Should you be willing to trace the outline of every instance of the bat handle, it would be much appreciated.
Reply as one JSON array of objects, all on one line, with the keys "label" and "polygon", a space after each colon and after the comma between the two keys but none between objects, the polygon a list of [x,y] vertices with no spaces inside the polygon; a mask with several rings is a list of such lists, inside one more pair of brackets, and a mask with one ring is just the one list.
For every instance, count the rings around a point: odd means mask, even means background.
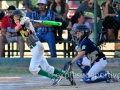
[{"label": "bat handle", "polygon": [[34,20],[30,19],[30,21],[41,23],[44,21],[41,20]]}]

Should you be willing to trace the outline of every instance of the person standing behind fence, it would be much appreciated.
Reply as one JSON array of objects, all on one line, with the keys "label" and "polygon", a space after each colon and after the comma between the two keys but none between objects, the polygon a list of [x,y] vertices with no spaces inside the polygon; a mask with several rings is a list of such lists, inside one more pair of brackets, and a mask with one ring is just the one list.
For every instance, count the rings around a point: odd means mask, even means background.
[{"label": "person standing behind fence", "polygon": [[[89,37],[92,38],[93,38],[94,41],[94,32],[93,34],[94,30],[94,0],[87,0],[82,3],[80,5],[76,11],[77,12],[82,12],[84,15],[86,19],[85,21],[87,22],[85,22],[87,26],[92,32]],[[97,20],[98,22],[101,18],[101,12],[100,7],[101,6],[97,5]]]},{"label": "person standing behind fence", "polygon": [[[67,3],[65,3],[65,0],[55,0],[54,3],[53,2],[50,6],[50,10],[52,10],[56,13],[60,15],[58,16],[56,16],[55,20],[61,22],[62,22],[62,26],[57,27],[59,26],[55,27],[55,34],[57,37],[57,32],[58,32],[58,35],[57,40],[61,41],[62,40],[63,40],[62,36],[63,30],[64,28],[65,30],[68,25],[67,15],[69,7]],[[58,31],[57,31],[57,30],[58,30]]]},{"label": "person standing behind fence", "polygon": [[15,32],[15,28],[14,30],[15,26],[15,25],[10,18],[10,16],[12,12],[12,11],[16,10],[15,6],[11,5],[13,6],[9,6],[7,10],[8,10],[8,15],[4,16],[2,19],[1,29],[1,33],[2,35],[0,37],[0,56],[1,58],[5,48],[5,43],[9,44],[10,43],[16,41],[17,41],[19,48],[20,53],[20,57],[23,57],[24,55],[24,41],[20,34]]},{"label": "person standing behind fence", "polygon": [[103,15],[103,20],[102,24],[103,26],[103,30],[106,31],[106,37],[107,41],[114,41],[117,37],[119,26],[117,25],[119,25],[115,19],[116,14],[112,6],[112,4],[113,0],[106,0],[106,2],[103,2],[101,5],[103,13],[104,17]]},{"label": "person standing behind fence", "polygon": [[37,10],[38,9],[37,5],[37,1],[39,0],[23,0],[23,5],[26,10],[27,10],[26,15],[28,17],[32,19],[32,15],[33,11]]},{"label": "person standing behind fence", "polygon": [[[44,41],[48,43],[49,47],[50,47],[51,57],[56,57],[57,56],[56,53],[56,45],[55,41],[56,43],[55,38],[53,31],[54,30],[53,26],[49,25],[45,25],[40,23],[37,23],[33,22],[33,26],[35,27],[36,31],[36,33],[38,37],[40,40],[40,41]],[[33,14],[33,18],[31,19],[36,20],[44,20],[55,21],[55,15],[53,11],[49,10],[48,11],[46,7],[47,5],[47,0],[38,0],[38,5],[37,3],[39,10],[38,11],[34,11]]]}]

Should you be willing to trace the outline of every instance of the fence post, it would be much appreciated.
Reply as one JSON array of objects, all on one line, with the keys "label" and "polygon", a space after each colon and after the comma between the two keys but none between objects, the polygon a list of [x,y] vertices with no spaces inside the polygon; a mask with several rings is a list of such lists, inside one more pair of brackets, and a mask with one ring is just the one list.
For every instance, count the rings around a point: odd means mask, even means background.
[{"label": "fence post", "polygon": [[94,0],[94,43],[97,43],[97,0]]}]

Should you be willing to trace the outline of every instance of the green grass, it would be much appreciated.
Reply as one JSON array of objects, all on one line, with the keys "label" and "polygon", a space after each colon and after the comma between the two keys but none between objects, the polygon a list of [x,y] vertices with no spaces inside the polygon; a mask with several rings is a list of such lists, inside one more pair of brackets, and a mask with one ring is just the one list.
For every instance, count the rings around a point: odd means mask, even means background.
[{"label": "green grass", "polygon": [[[10,76],[23,75],[30,75],[31,73],[28,69],[30,68],[28,67],[19,67],[15,66],[17,67],[9,66],[2,66],[4,67],[0,67],[0,76]],[[114,69],[116,68],[112,69],[114,68],[108,68],[110,69],[105,69],[110,71],[114,74],[120,74],[120,73],[119,69]],[[80,69],[78,68],[73,68],[74,73],[81,74],[82,74]]]},{"label": "green grass", "polygon": [[9,75],[11,76],[12,75],[24,75],[31,74],[28,69],[30,67],[15,67],[11,66],[7,67],[9,66],[3,66],[5,67],[0,67],[0,76],[6,75],[10,76]]}]

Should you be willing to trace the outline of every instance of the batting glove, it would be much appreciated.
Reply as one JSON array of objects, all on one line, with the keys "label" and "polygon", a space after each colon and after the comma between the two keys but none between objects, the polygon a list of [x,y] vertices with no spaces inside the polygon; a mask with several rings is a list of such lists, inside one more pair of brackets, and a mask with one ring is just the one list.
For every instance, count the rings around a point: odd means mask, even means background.
[{"label": "batting glove", "polygon": [[20,18],[20,24],[22,25],[28,22],[30,22],[30,18],[28,17],[24,17]]}]

